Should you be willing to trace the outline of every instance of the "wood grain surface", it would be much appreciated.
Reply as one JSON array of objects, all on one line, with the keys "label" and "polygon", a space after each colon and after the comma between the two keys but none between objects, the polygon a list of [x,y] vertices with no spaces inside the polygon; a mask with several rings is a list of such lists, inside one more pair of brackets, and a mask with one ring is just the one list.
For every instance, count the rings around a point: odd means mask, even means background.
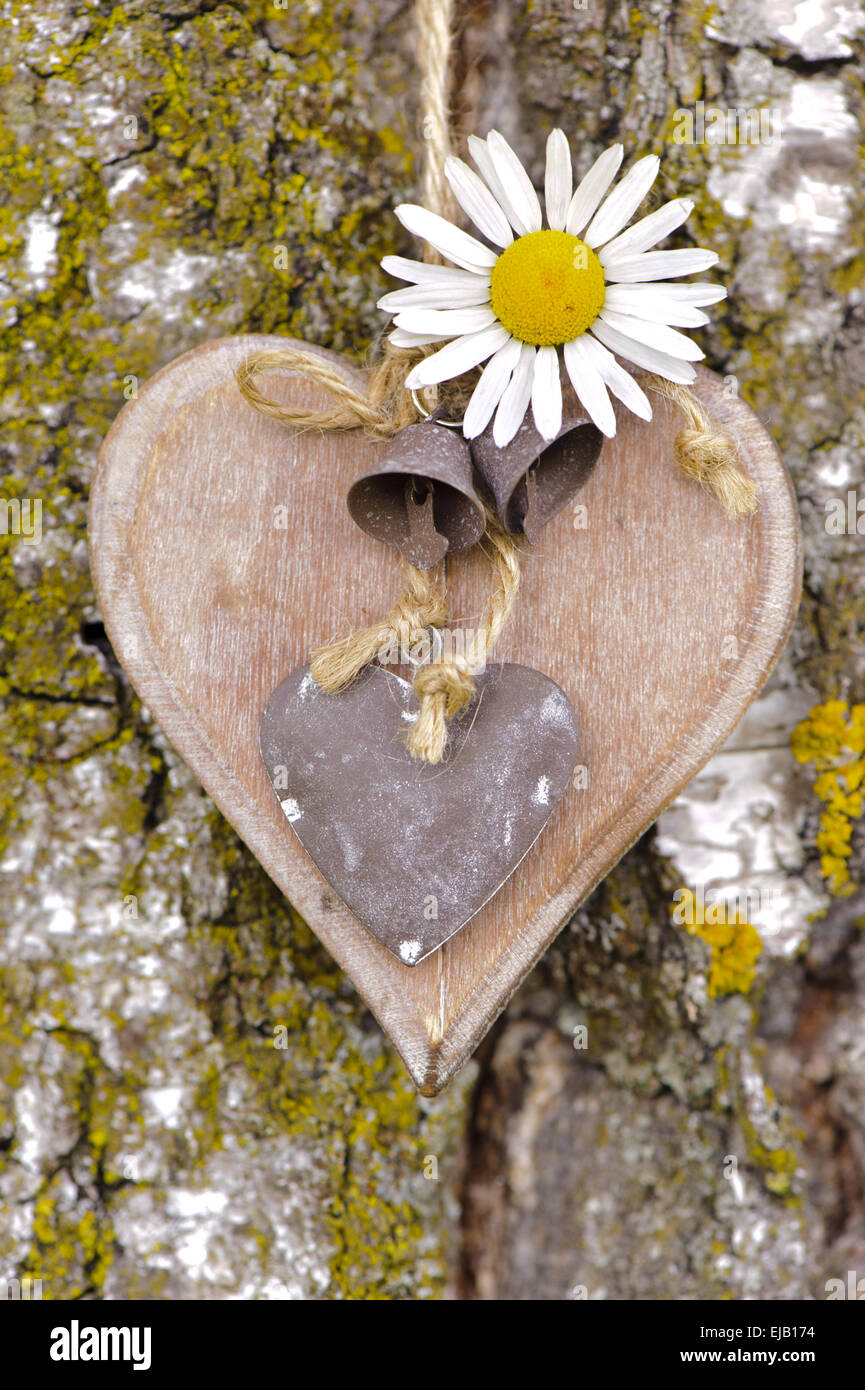
[{"label": "wood grain surface", "polygon": [[[425,1094],[437,1094],[461,1065],[570,914],[727,737],[775,664],[793,619],[800,585],[799,519],[783,462],[759,419],[711,373],[700,368],[696,388],[707,407],[738,437],[744,465],[761,486],[761,512],[747,523],[727,520],[714,501],[680,473],[671,447],[682,422],[668,401],[654,396],[651,425],[619,409],[619,427],[585,487],[524,558],[521,597],[495,656],[535,667],[560,683],[579,713],[586,786],[572,786],[512,878],[452,941],[415,968],[400,963],[351,916],[309,860],[286,821],[258,756],[261,712],[278,682],[322,642],[381,616],[401,592],[400,557],[355,527],[344,504],[348,486],[373,465],[385,446],[359,434],[297,436],[247,406],[236,388],[234,370],[249,352],[288,341],[251,335],[210,342],[163,368],[123,409],[103,445],[91,500],[91,562],[108,635],[143,701],[227,818],[354,982]],[[464,626],[475,627],[490,583],[487,561],[475,550],[447,563],[451,612]],[[272,395],[324,405],[322,390],[286,373],[267,383]],[[358,384],[363,376],[343,358],[321,351]]]}]

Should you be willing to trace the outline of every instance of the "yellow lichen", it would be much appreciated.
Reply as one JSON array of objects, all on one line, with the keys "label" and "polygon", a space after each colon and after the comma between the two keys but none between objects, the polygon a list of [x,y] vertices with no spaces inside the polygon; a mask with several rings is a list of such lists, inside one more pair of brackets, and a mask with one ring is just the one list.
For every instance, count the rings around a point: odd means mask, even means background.
[{"label": "yellow lichen", "polygon": [[690,934],[698,936],[711,947],[711,955],[707,991],[710,998],[736,993],[747,994],[751,989],[756,973],[756,964],[762,950],[762,943],[758,932],[735,907],[728,909],[724,902],[711,906],[705,911],[690,889],[680,889],[677,894],[678,903],[674,913],[674,920],[685,925]]},{"label": "yellow lichen", "polygon": [[796,726],[791,739],[792,754],[800,764],[813,763],[817,775],[814,784],[814,792],[824,804],[816,845],[821,854],[821,871],[830,893],[836,896],[849,896],[857,889],[849,873],[848,861],[852,853],[852,821],[859,818],[864,810],[862,786],[865,779],[865,704],[858,704],[850,708],[847,701],[833,700],[814,707],[806,718]]}]

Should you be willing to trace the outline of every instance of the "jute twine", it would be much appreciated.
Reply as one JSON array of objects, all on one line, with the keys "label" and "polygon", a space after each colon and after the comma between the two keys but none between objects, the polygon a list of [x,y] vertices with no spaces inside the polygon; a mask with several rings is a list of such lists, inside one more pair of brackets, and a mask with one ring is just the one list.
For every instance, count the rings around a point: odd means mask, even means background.
[{"label": "jute twine", "polygon": [[364,666],[375,660],[381,653],[393,650],[394,646],[401,652],[409,651],[426,638],[430,627],[439,628],[447,621],[448,610],[444,592],[435,579],[432,571],[423,571],[407,563],[408,578],[405,592],[384,619],[364,629],[360,629],[312,652],[310,667],[313,677],[322,688],[332,692],[347,688]]},{"label": "jute twine", "polygon": [[489,511],[483,543],[493,563],[496,579],[495,586],[488,600],[487,611],[467,653],[421,666],[414,679],[414,689],[420,701],[419,713],[406,742],[412,756],[433,764],[441,761],[446,747],[448,722],[469,704],[474,694],[474,676],[484,669],[487,659],[509,618],[515,603],[520,582],[519,551],[512,537],[503,530],[494,514]]},{"label": "jute twine", "polygon": [[743,473],[738,465],[738,447],[733,437],[711,418],[699,399],[685,387],[658,376],[651,375],[642,378],[642,384],[651,390],[666,397],[679,407],[689,422],[688,427],[680,432],[674,442],[675,455],[684,473],[713,495],[727,515],[734,519],[743,519],[755,513],[759,505],[759,489],[757,484]]},{"label": "jute twine", "polygon": [[[400,349],[387,342],[382,358],[369,374],[366,393],[355,390],[338,370],[316,355],[297,349],[266,350],[253,354],[237,372],[238,386],[247,401],[261,412],[297,430],[339,431],[361,428],[384,440],[418,420],[417,412],[404,383],[412,366],[432,349]],[[444,758],[448,722],[469,704],[474,692],[474,677],[482,670],[513,609],[519,585],[519,547],[488,508],[484,547],[494,568],[495,582],[484,618],[468,653],[432,661],[418,669],[413,680],[420,710],[406,741],[411,756],[435,765]],[[406,591],[383,620],[313,651],[310,672],[324,691],[345,689],[366,665],[395,642],[402,648],[414,646],[432,629],[442,629],[449,620],[443,575],[407,565]],[[449,147],[449,64],[452,41],[453,0],[416,0],[417,54],[421,74],[422,116],[425,150],[421,198],[426,207],[448,218],[453,215],[452,195],[444,173]],[[736,442],[710,418],[691,391],[652,375],[643,383],[677,403],[690,423],[675,440],[676,457],[684,471],[712,493],[730,517],[745,517],[757,509],[757,486],[738,469]],[[259,376],[288,369],[327,389],[334,403],[325,411],[283,404],[266,397],[256,384]],[[429,247],[425,258],[433,263],[442,259]]]}]

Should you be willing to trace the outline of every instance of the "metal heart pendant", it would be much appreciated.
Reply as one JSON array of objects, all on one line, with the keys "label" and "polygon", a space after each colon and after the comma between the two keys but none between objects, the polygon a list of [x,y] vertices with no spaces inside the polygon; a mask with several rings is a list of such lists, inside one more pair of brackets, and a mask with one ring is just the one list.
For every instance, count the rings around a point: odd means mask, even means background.
[{"label": "metal heart pendant", "polygon": [[414,966],[454,936],[499,889],[534,843],[569,783],[576,759],[578,740],[576,714],[557,684],[529,667],[508,663],[491,668],[476,680],[476,698],[451,725],[445,762],[434,767],[412,760],[400,735],[416,714],[417,703],[410,684],[380,667],[368,667],[351,687],[337,695],[322,692],[305,666],[280,683],[265,709],[260,732],[261,754],[287,821],[317,868],[357,919],[402,962]]}]

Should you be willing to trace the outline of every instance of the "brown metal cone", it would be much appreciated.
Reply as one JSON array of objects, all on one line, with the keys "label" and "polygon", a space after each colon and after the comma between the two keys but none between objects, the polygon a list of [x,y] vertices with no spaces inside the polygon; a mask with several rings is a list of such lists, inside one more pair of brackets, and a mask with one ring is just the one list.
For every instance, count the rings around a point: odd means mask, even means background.
[{"label": "brown metal cone", "polygon": [[604,436],[586,416],[565,410],[561,432],[553,441],[544,441],[527,415],[511,443],[501,449],[494,443],[492,421],[483,433],[471,442],[472,457],[476,468],[492,494],[499,519],[509,532],[525,534],[532,544],[537,542],[542,527],[562,510],[588,479],[597,461]]},{"label": "brown metal cone", "polygon": [[469,445],[458,431],[428,421],[402,429],[394,438],[377,468],[356,481],[349,490],[346,503],[353,520],[372,538],[397,546],[408,561],[423,569],[432,567],[446,554],[467,548],[479,540],[485,528],[484,505],[476,492]]}]

